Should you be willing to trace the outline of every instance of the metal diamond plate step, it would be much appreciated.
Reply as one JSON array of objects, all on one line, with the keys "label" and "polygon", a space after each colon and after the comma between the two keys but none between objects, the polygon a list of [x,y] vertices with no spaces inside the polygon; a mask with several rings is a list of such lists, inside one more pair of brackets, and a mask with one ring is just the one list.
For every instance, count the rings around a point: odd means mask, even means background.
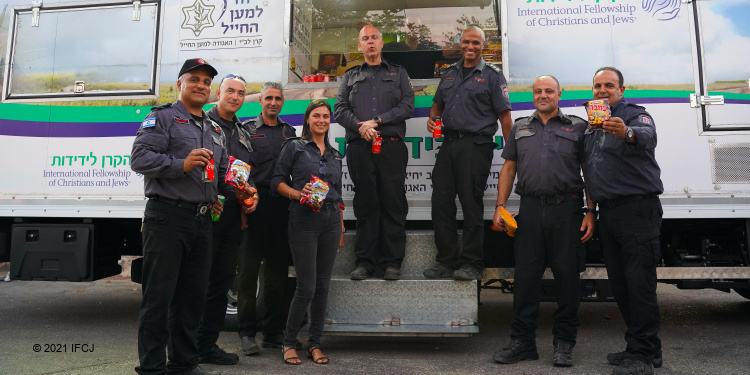
[{"label": "metal diamond plate step", "polygon": [[[431,267],[434,263],[437,252],[434,241],[433,231],[422,230],[424,231],[407,231],[406,253],[401,268],[402,276],[407,277],[421,277],[424,269]],[[350,231],[345,234],[345,244],[338,252],[333,271],[333,278],[342,277],[348,277],[349,273],[355,268],[356,257],[354,251],[355,231]]]},{"label": "metal diamond plate step", "polygon": [[397,281],[387,281],[380,279],[370,279],[362,281],[354,281],[346,279],[335,279],[331,280],[326,321],[332,325],[345,324],[367,324],[377,326],[399,325],[468,326],[476,324],[478,312],[477,299],[477,281],[434,280],[419,278],[408,278]]}]

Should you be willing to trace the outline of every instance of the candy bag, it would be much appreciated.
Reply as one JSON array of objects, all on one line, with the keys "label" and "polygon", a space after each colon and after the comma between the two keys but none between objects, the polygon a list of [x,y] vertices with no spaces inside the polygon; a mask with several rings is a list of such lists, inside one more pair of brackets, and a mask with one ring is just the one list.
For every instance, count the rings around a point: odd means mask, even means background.
[{"label": "candy bag", "polygon": [[[241,160],[237,159],[230,155],[229,158],[229,168],[226,174],[225,182],[230,185],[236,187],[245,192],[253,196],[258,190],[251,186],[247,182],[250,177],[251,166]],[[245,200],[237,200],[242,206],[251,207],[254,201],[252,197]]]},{"label": "candy bag", "polygon": [[319,212],[325,198],[330,188],[328,184],[319,178],[311,174],[312,193],[302,195],[299,203],[310,206],[315,213]]},{"label": "candy bag", "polygon": [[602,100],[593,100],[583,103],[586,107],[590,126],[592,128],[601,128],[603,122],[609,119],[611,115],[611,111],[609,106],[608,99],[604,99]]}]

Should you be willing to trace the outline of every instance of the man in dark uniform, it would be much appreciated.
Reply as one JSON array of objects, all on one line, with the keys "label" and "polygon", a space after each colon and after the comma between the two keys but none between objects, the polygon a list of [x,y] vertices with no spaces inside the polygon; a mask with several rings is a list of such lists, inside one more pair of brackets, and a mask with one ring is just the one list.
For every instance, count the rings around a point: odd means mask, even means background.
[{"label": "man in dark uniform", "polygon": [[287,232],[289,216],[289,198],[270,193],[270,181],[274,170],[274,166],[285,140],[296,136],[296,130],[278,116],[284,105],[283,86],[276,82],[266,82],[262,87],[259,99],[262,109],[260,116],[243,123],[251,133],[250,142],[252,147],[249,157],[254,167],[251,172],[260,196],[260,200],[257,210],[248,216],[248,228],[243,236],[239,261],[238,320],[243,355],[259,354],[260,349],[255,341],[257,319],[256,306],[257,300],[256,295],[259,270],[262,260],[264,264],[264,279],[262,292],[264,310],[262,320],[262,347],[282,348],[283,342],[283,329],[286,323],[288,304],[285,305],[289,266],[291,257]]},{"label": "man in dark uniform", "polygon": [[[485,39],[484,32],[476,26],[471,26],[463,31],[461,38],[461,60],[447,68],[438,87],[427,123],[428,132],[433,132],[435,116],[442,116],[444,138],[432,174],[432,217],[438,253],[436,257],[437,265],[424,271],[424,276],[430,278],[444,278],[453,277],[460,280],[475,280],[480,278],[483,267],[483,196],[496,145],[492,140],[498,128],[497,121],[501,122],[503,134],[507,134],[512,126],[510,113],[511,107],[507,91],[507,84],[501,70],[493,64],[486,63],[481,56]],[[460,201],[464,217],[463,234],[463,250],[459,244],[456,218],[457,208],[455,202],[456,194]]]},{"label": "man in dark uniform", "polygon": [[518,180],[515,191],[521,198],[515,242],[514,318],[511,327],[511,342],[506,348],[495,353],[494,361],[505,364],[538,359],[535,338],[540,301],[542,276],[548,263],[553,273],[558,307],[554,314],[553,339],[554,348],[553,365],[558,366],[573,366],[572,349],[576,342],[578,322],[577,313],[580,302],[579,274],[582,270],[585,256],[582,243],[589,240],[593,234],[595,221],[595,204],[587,197],[587,205],[590,209],[584,217],[582,213],[584,182],[581,176],[581,165],[583,161],[583,138],[588,122],[578,117],[564,114],[558,106],[561,92],[558,80],[552,76],[539,76],[532,86],[535,111],[530,117],[517,118],[501,155],[505,160],[498,179],[498,197],[493,222],[497,227],[504,228],[501,212],[510,194],[517,172]]},{"label": "man in dark uniform", "polygon": [[[212,121],[202,109],[209,99],[212,78],[217,74],[216,70],[202,59],[189,59],[181,68],[177,85],[179,101],[156,108],[144,119],[135,139],[131,155],[131,168],[144,176],[145,194],[149,199],[146,205],[142,228],[144,262],[142,280],[143,298],[139,316],[138,345],[140,365],[135,369],[138,374],[205,374],[198,366],[199,358],[196,337],[205,301],[211,255],[212,234],[210,213],[212,204],[215,211],[220,212],[222,208],[217,196],[227,186],[220,183],[226,174],[227,158],[224,135],[220,126]],[[209,159],[213,159],[217,172],[213,181],[203,181],[204,170],[211,173]],[[165,348],[170,361],[166,363]]]},{"label": "man in dark uniform", "polygon": [[611,107],[611,118],[605,122],[600,129],[588,129],[585,136],[585,159],[588,188],[600,211],[599,225],[605,261],[611,288],[628,329],[625,334],[626,349],[622,352],[608,354],[607,358],[610,363],[617,366],[612,372],[617,375],[634,374],[652,374],[655,367],[662,367],[661,341],[658,336],[660,320],[656,291],[657,284],[656,267],[661,258],[659,237],[663,210],[658,196],[663,190],[659,166],[654,156],[657,138],[653,119],[643,107],[628,102],[622,97],[625,89],[622,73],[614,67],[603,67],[598,70],[593,79],[593,95],[595,99],[608,99]]},{"label": "man in dark uniform", "polygon": [[[198,347],[201,358],[200,362],[221,365],[234,365],[240,360],[235,353],[228,353],[218,347],[217,343],[225,318],[228,299],[227,294],[235,278],[237,271],[237,257],[241,236],[241,206],[234,194],[225,197],[222,213],[218,221],[213,222],[213,251],[206,302],[198,334]],[[216,93],[218,101],[216,105],[208,111],[208,116],[221,126],[227,141],[226,146],[228,154],[245,162],[250,162],[249,156],[251,149],[249,142],[250,136],[247,130],[241,123],[236,115],[244,103],[246,82],[241,76],[230,74],[223,79]],[[253,211],[258,203],[256,195],[253,205],[246,209]],[[253,186],[251,178],[249,184]]]},{"label": "man in dark uniform", "polygon": [[[404,186],[408,156],[408,149],[404,142],[406,127],[405,121],[414,115],[414,93],[407,73],[403,68],[382,59],[381,54],[383,43],[379,29],[367,24],[360,31],[358,44],[366,62],[347,70],[340,87],[334,110],[335,120],[346,129],[347,149],[346,153],[349,172],[355,188],[353,203],[357,230],[355,242],[356,266],[349,277],[354,280],[365,280],[379,268],[384,271],[384,278],[388,280],[400,279],[400,267],[405,254],[406,238],[405,226],[408,209]],[[372,142],[379,134],[383,139],[380,154],[372,153]]]}]

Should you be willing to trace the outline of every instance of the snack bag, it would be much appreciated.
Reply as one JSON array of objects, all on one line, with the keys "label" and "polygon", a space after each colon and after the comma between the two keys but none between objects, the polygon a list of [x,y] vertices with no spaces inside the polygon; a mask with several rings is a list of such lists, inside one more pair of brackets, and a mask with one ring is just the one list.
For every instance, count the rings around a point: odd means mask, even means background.
[{"label": "snack bag", "polygon": [[586,107],[589,121],[590,128],[601,128],[603,122],[609,119],[611,115],[611,111],[609,106],[608,99],[604,99],[600,100],[593,100],[583,103]]},{"label": "snack bag", "polygon": [[300,203],[310,206],[314,212],[318,213],[330,188],[328,184],[319,178],[311,174],[312,193],[307,195],[303,195],[300,200]]},{"label": "snack bag", "polygon": [[[511,214],[507,210],[505,207],[501,207],[501,218],[505,224],[507,230],[507,234],[512,237],[516,236],[514,235],[517,228],[517,223]],[[500,231],[500,229],[492,224],[491,229],[495,231]]]},{"label": "snack bag", "polygon": [[[250,177],[251,166],[241,160],[237,159],[230,155],[229,158],[229,167],[225,178],[225,182],[230,185],[236,187],[249,194],[253,195],[258,191],[247,183]],[[243,201],[238,199],[238,201],[242,206],[251,207],[254,201],[252,197]]]}]

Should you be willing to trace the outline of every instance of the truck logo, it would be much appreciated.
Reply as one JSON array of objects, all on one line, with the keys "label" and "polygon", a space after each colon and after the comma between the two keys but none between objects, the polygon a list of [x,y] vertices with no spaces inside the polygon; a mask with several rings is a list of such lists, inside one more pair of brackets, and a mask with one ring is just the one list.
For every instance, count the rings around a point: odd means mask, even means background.
[{"label": "truck logo", "polygon": [[654,18],[660,21],[666,21],[674,19],[678,16],[680,9],[680,0],[642,0],[642,8]]},{"label": "truck logo", "polygon": [[184,17],[181,28],[185,29],[192,30],[197,38],[205,28],[209,28],[214,26],[214,22],[212,18],[215,6],[206,4],[201,0],[197,0],[191,6],[183,7],[182,10]]}]

